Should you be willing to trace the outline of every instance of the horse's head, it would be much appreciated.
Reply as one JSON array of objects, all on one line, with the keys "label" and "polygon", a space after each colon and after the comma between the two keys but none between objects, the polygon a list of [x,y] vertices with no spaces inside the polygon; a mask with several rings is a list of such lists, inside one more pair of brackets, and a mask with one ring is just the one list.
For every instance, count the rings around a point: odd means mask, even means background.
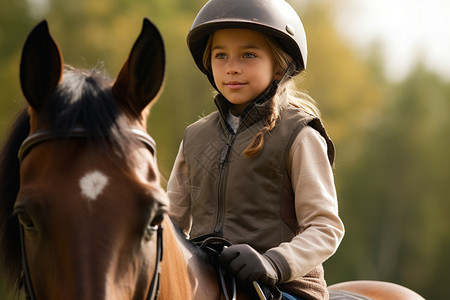
[{"label": "horse's head", "polygon": [[20,75],[22,89],[29,106],[30,134],[19,150],[20,168],[20,185],[14,208],[23,232],[23,247],[32,289],[37,299],[146,299],[156,264],[157,228],[161,223],[168,204],[165,193],[160,186],[152,139],[145,133],[149,104],[157,97],[163,83],[165,62],[163,41],[156,27],[145,18],[142,30],[115,82],[106,79],[97,71],[83,71],[63,66],[62,58],[58,47],[50,35],[46,22],[42,22],[30,33],[23,48]]}]

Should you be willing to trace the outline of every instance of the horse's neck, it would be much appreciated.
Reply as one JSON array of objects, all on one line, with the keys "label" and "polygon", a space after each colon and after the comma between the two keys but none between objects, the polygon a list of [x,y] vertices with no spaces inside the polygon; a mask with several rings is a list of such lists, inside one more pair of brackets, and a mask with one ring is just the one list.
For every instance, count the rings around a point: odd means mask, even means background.
[{"label": "horse's neck", "polygon": [[164,249],[162,265],[161,278],[160,299],[165,300],[181,299],[185,300],[194,299],[221,299],[216,272],[213,267],[205,262],[189,249],[185,244],[182,237],[175,233],[175,230],[171,222],[166,222],[164,232]]}]

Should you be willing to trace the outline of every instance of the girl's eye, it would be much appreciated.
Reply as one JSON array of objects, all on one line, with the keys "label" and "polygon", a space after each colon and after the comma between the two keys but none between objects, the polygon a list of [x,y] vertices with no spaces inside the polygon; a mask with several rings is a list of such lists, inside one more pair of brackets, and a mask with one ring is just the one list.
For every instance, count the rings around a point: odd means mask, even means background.
[{"label": "girl's eye", "polygon": [[225,59],[226,57],[227,56],[223,53],[217,53],[215,56],[216,59]]},{"label": "girl's eye", "polygon": [[251,53],[245,53],[243,57],[246,58],[254,58],[257,56],[255,54]]}]

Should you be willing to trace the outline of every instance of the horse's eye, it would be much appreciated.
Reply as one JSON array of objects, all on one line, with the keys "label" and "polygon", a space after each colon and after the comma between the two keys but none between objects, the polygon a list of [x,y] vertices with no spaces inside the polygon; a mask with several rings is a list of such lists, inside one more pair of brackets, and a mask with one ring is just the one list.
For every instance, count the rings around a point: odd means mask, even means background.
[{"label": "horse's eye", "polygon": [[151,227],[159,227],[159,226],[162,222],[164,218],[164,212],[159,212],[153,219],[151,223],[150,224]]},{"label": "horse's eye", "polygon": [[28,214],[23,212],[20,212],[17,214],[18,220],[24,228],[26,231],[35,230],[35,226],[32,220]]},{"label": "horse's eye", "polygon": [[149,222],[146,228],[145,236],[146,240],[150,240],[152,236],[156,233],[164,218],[164,213],[162,212],[160,212],[153,218],[151,222]]}]

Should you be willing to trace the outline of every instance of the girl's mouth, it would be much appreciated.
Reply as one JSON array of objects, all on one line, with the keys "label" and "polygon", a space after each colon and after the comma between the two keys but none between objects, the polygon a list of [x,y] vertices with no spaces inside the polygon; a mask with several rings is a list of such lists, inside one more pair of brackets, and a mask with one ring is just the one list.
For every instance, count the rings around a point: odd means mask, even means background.
[{"label": "girl's mouth", "polygon": [[229,81],[231,82],[226,82],[225,84],[228,88],[233,89],[241,88],[241,87],[245,85],[245,83],[236,81]]}]

